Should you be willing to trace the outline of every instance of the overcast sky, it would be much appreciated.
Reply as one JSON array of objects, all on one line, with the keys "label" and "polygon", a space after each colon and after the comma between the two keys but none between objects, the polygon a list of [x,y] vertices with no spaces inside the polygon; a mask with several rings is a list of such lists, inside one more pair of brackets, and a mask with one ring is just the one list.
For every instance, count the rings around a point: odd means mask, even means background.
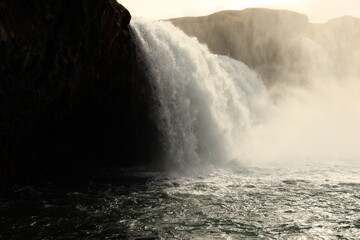
[{"label": "overcast sky", "polygon": [[253,7],[262,7],[278,9],[287,9],[303,13],[309,16],[311,22],[324,22],[332,18],[348,15],[355,16],[360,18],[360,0],[117,0],[122,4],[130,11],[133,16],[139,16],[152,19],[163,19],[186,16],[196,16],[207,15],[219,11],[229,9],[241,9]]}]

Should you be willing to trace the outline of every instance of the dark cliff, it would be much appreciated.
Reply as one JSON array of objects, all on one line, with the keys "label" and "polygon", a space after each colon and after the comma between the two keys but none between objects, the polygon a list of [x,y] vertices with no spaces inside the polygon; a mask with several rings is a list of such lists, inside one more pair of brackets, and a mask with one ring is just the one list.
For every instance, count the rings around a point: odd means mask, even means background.
[{"label": "dark cliff", "polygon": [[[335,19],[323,24],[310,24],[306,15],[284,10],[260,9],[247,9],[239,11],[222,11],[208,16],[171,19],[169,21],[189,35],[197,37],[199,41],[206,44],[213,53],[227,55],[243,62],[261,74],[263,80],[269,87],[277,83],[305,84],[319,75],[323,71],[330,71],[339,77],[346,75],[357,74],[358,77],[360,72],[354,73],[358,68],[356,63],[360,63],[360,46],[358,42],[360,35],[360,19],[349,17]],[[325,67],[328,62],[329,66]]]},{"label": "dark cliff", "polygon": [[152,132],[147,119],[147,110],[146,84],[136,64],[134,47],[129,29],[130,13],[114,0],[68,0],[64,1],[54,0],[43,1],[39,0],[2,0],[0,4],[0,181],[12,179],[31,179],[67,173],[81,174],[83,170],[101,166],[126,166],[136,164],[149,156]]}]

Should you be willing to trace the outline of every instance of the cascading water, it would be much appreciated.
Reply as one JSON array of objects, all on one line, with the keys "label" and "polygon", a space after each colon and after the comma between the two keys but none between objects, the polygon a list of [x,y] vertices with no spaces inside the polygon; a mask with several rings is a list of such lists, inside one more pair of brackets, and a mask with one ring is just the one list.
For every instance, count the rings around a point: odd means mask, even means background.
[{"label": "cascading water", "polygon": [[277,85],[272,89],[272,93],[281,94],[281,99],[275,103],[268,93],[257,74],[244,64],[228,57],[212,54],[205,45],[200,44],[195,38],[190,38],[170,23],[158,21],[151,22],[135,18],[132,23],[132,28],[143,58],[149,70],[147,74],[153,86],[159,105],[156,113],[158,125],[164,137],[163,141],[166,152],[164,163],[167,168],[184,169],[201,164],[205,161],[209,163],[222,163],[236,159],[250,163],[278,162],[285,163],[316,161],[326,162],[330,158],[340,160],[359,158],[360,127],[357,123],[360,119],[359,96],[358,92],[360,88],[357,75],[350,79],[341,79],[333,73],[333,63],[326,51],[320,44],[306,38],[296,39],[297,45],[302,47],[304,68],[299,72],[289,73],[289,82],[293,82],[290,75],[303,75],[312,81],[303,86]]},{"label": "cascading water", "polygon": [[203,160],[212,163],[237,158],[242,151],[239,147],[245,133],[258,117],[254,116],[261,113],[262,103],[266,103],[266,90],[255,72],[251,70],[244,64],[227,57],[212,54],[205,45],[200,44],[195,38],[191,38],[168,22],[149,22],[135,18],[132,22],[132,27],[137,43],[142,50],[145,61],[149,68],[148,77],[152,83],[160,106],[157,110],[158,122],[160,130],[164,135],[164,143],[166,151],[165,163],[168,167],[185,168],[201,164]]}]

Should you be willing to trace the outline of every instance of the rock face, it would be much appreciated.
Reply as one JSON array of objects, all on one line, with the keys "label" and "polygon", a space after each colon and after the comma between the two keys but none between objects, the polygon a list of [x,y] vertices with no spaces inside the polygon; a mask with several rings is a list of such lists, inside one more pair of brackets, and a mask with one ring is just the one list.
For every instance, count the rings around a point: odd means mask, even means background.
[{"label": "rock face", "polygon": [[36,0],[2,0],[0,4],[0,181],[11,178],[23,178],[73,172],[79,175],[79,169],[103,166],[120,166],[136,164],[150,154],[152,141],[151,123],[147,118],[147,86],[136,65],[135,52],[129,29],[130,13],[114,0],[50,0],[46,1]]},{"label": "rock face", "polygon": [[[335,19],[324,24],[312,24],[308,22],[307,16],[293,12],[282,10],[258,9],[246,9],[241,11],[222,11],[208,16],[171,19],[169,20],[189,35],[197,37],[199,41],[206,44],[212,52],[232,57],[245,63],[257,71],[268,86],[278,83],[304,84],[322,71],[336,70],[334,74],[343,75],[346,70],[356,62],[360,63],[359,59],[360,49],[358,41],[360,34],[360,20],[349,17]],[[335,61],[330,63],[328,67],[324,67],[329,59]]]},{"label": "rock face", "polygon": [[262,75],[264,80],[269,84],[275,80],[287,66],[284,55],[289,55],[288,52],[291,51],[291,39],[300,34],[305,33],[308,20],[307,16],[288,11],[281,11],[266,9],[246,9],[241,11],[222,11],[208,16],[202,17],[171,19],[170,21],[188,34],[197,37],[199,41],[207,44],[210,50],[217,54],[227,55],[238,60],[242,61],[254,69]]}]

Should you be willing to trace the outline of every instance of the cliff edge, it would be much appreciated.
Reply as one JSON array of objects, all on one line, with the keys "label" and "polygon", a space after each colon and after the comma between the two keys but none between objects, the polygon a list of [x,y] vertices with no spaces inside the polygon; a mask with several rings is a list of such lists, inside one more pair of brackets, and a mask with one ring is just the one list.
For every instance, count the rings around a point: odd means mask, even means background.
[{"label": "cliff edge", "polygon": [[64,1],[52,0],[47,1],[35,0],[2,0],[0,5],[0,182],[21,178],[29,179],[73,172],[81,175],[83,169],[102,166],[125,166],[134,164],[148,154],[145,142],[151,137],[142,129],[149,129],[146,120],[146,96],[141,95],[144,80],[138,73],[129,26],[131,15],[125,8],[114,0],[68,0]]}]

